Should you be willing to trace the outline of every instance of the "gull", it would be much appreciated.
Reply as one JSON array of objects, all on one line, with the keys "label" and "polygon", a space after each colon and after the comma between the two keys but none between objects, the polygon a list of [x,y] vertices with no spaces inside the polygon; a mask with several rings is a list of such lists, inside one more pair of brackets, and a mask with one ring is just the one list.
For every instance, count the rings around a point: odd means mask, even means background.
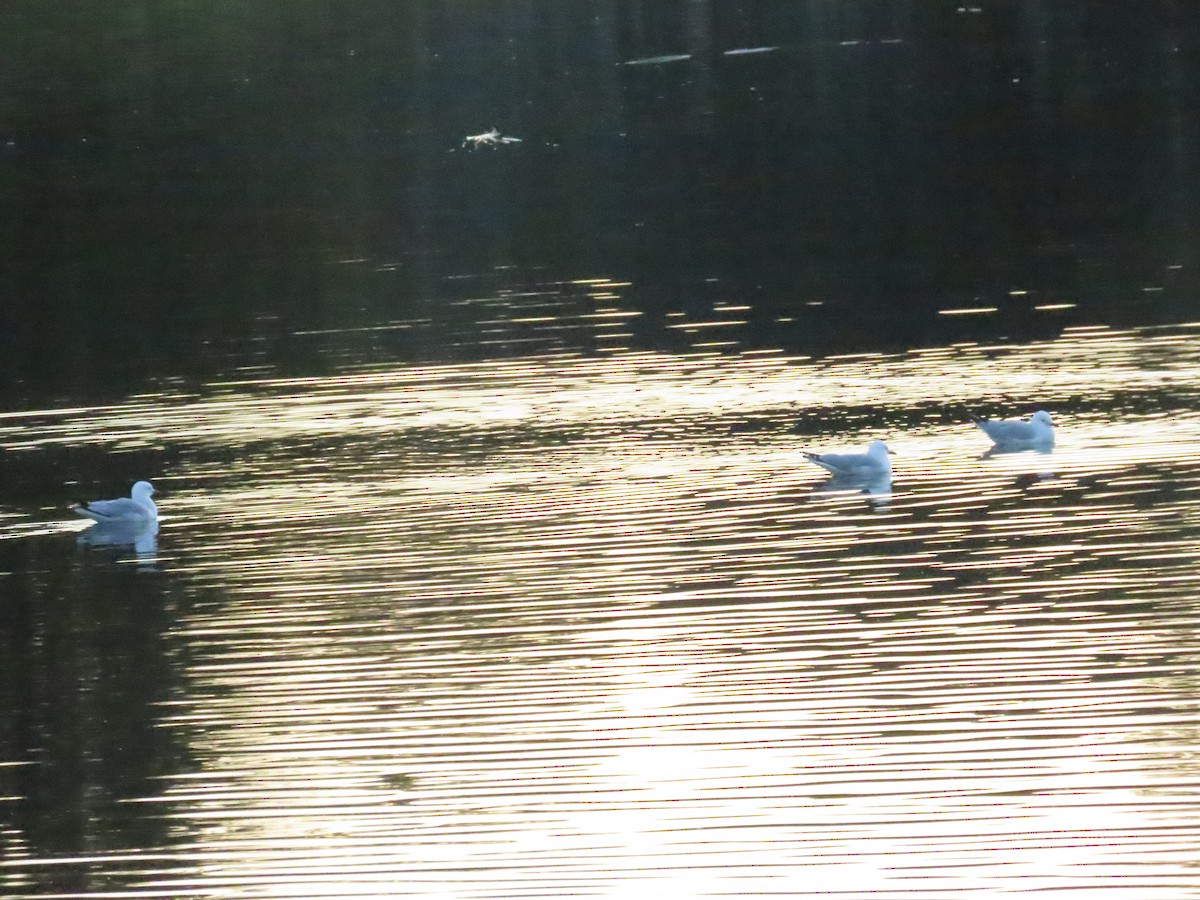
[{"label": "gull", "polygon": [[877,439],[869,445],[866,453],[829,453],[821,454],[804,452],[805,458],[830,472],[836,479],[857,479],[877,482],[882,479],[890,477],[891,469],[890,452],[883,441]]},{"label": "gull", "polygon": [[157,522],[157,509],[151,497],[156,492],[148,481],[139,481],[132,486],[131,497],[87,502],[74,505],[72,509],[79,515],[89,518],[100,524],[135,526]]},{"label": "gull", "polygon": [[992,420],[971,415],[974,424],[988,435],[996,447],[1011,449],[1034,448],[1048,448],[1054,444],[1054,432],[1052,420],[1047,412],[1039,409],[1028,421],[1020,420]]}]

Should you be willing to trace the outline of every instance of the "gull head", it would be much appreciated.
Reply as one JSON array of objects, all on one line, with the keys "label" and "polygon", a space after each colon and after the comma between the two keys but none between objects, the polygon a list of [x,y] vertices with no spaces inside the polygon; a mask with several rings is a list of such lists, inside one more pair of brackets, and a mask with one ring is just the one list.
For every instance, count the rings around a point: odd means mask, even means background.
[{"label": "gull head", "polygon": [[875,440],[868,445],[867,454],[868,459],[880,469],[890,474],[891,470],[891,463],[890,456],[892,453],[883,441],[879,440]]},{"label": "gull head", "polygon": [[886,460],[888,456],[892,453],[887,447],[885,443],[881,440],[875,440],[868,445],[867,453],[873,458],[880,460]]},{"label": "gull head", "polygon": [[149,499],[156,491],[148,481],[138,481],[133,486],[131,492],[132,499],[143,502]]},{"label": "gull head", "polygon": [[1053,425],[1054,423],[1050,421],[1050,414],[1043,409],[1039,409],[1029,421],[1031,422],[1035,422],[1039,425]]}]

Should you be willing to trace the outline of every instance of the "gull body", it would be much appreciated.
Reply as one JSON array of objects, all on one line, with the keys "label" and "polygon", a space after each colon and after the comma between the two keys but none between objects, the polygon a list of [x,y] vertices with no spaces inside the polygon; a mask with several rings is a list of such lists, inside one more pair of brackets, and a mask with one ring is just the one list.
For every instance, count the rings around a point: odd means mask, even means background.
[{"label": "gull body", "polygon": [[77,504],[72,508],[77,514],[102,524],[134,526],[157,522],[157,509],[152,499],[155,490],[148,481],[139,481],[133,485],[130,497],[95,501]]},{"label": "gull body", "polygon": [[1049,414],[1041,409],[1033,414],[1029,420],[993,420],[972,416],[975,425],[987,435],[996,446],[1005,448],[1038,447],[1048,447],[1054,444],[1054,427]]},{"label": "gull body", "polygon": [[804,453],[805,458],[828,471],[837,478],[848,479],[878,480],[890,476],[891,470],[890,452],[883,441],[877,440],[869,445],[865,453]]}]

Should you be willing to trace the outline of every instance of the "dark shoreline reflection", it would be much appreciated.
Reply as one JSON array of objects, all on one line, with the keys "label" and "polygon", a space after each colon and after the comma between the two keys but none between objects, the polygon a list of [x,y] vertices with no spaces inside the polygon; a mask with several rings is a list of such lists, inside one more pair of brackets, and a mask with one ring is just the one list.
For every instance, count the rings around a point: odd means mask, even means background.
[{"label": "dark shoreline reflection", "polygon": [[[45,860],[63,858],[63,865],[44,865],[26,873],[40,891],[89,892],[128,884],[132,874],[97,873],[70,860],[96,853],[124,853],[133,848],[162,848],[172,841],[170,823],[138,801],[161,793],[161,776],[184,767],[181,735],[161,727],[163,703],[177,693],[180,676],[166,637],[173,615],[167,575],[121,557],[119,544],[97,547],[73,558],[62,553],[69,534],[0,541],[0,570],[8,573],[0,627],[0,706],[11,713],[0,731],[0,756],[7,797],[0,807],[0,821],[12,854],[5,857],[13,865],[23,857]],[[22,872],[10,872],[13,888],[20,890]]]},{"label": "dark shoreline reflection", "polygon": [[[944,343],[1049,337],[1071,322],[1145,323],[1191,317],[1197,292],[1198,75],[1193,60],[1200,22],[1169,0],[1119,10],[1092,4],[762,3],[736,7],[709,2],[473,4],[469,14],[437,2],[363,2],[334,12],[321,4],[262,11],[161,6],[152,17],[130,0],[100,7],[8,6],[0,33],[0,76],[7,86],[0,144],[0,401],[12,407],[36,397],[118,395],[160,378],[202,381],[254,364],[285,373],[324,371],[339,347],[306,334],[402,325],[377,347],[380,358],[442,360],[553,351],[605,352],[592,336],[560,324],[552,308],[529,320],[519,303],[478,316],[455,299],[514,299],[547,284],[597,278],[627,284],[628,346],[649,350],[775,348],[813,355]],[[522,143],[465,153],[461,137],[496,126]],[[461,298],[461,277],[478,280],[479,294]],[[732,307],[739,327],[710,329]],[[945,311],[994,308],[994,312],[960,318]],[[505,340],[509,327],[533,339]]]}]

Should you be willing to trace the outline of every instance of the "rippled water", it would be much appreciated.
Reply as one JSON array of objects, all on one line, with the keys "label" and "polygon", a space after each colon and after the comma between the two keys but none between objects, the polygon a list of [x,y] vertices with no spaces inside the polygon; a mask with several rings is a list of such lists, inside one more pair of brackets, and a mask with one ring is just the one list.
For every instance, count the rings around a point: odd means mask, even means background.
[{"label": "rippled water", "polygon": [[[759,896],[990,897],[1019,892],[1145,900],[1200,896],[1200,749],[1197,730],[1200,519],[1200,326],[1140,330],[1079,329],[1027,346],[963,344],[901,354],[806,360],[781,355],[546,357],[214,384],[199,395],[148,394],[111,407],[13,413],[0,419],[4,470],[52,487],[0,512],[0,574],[6,631],[0,770],[0,882],[9,896],[309,897]],[[64,515],[59,483],[111,472],[103,488],[150,476],[163,491],[161,531],[140,544],[92,545]],[[878,436],[896,451],[891,491],[829,490],[799,451],[859,445]],[[1054,452],[991,455],[961,410],[1023,414],[1044,404],[1060,429]]]}]

